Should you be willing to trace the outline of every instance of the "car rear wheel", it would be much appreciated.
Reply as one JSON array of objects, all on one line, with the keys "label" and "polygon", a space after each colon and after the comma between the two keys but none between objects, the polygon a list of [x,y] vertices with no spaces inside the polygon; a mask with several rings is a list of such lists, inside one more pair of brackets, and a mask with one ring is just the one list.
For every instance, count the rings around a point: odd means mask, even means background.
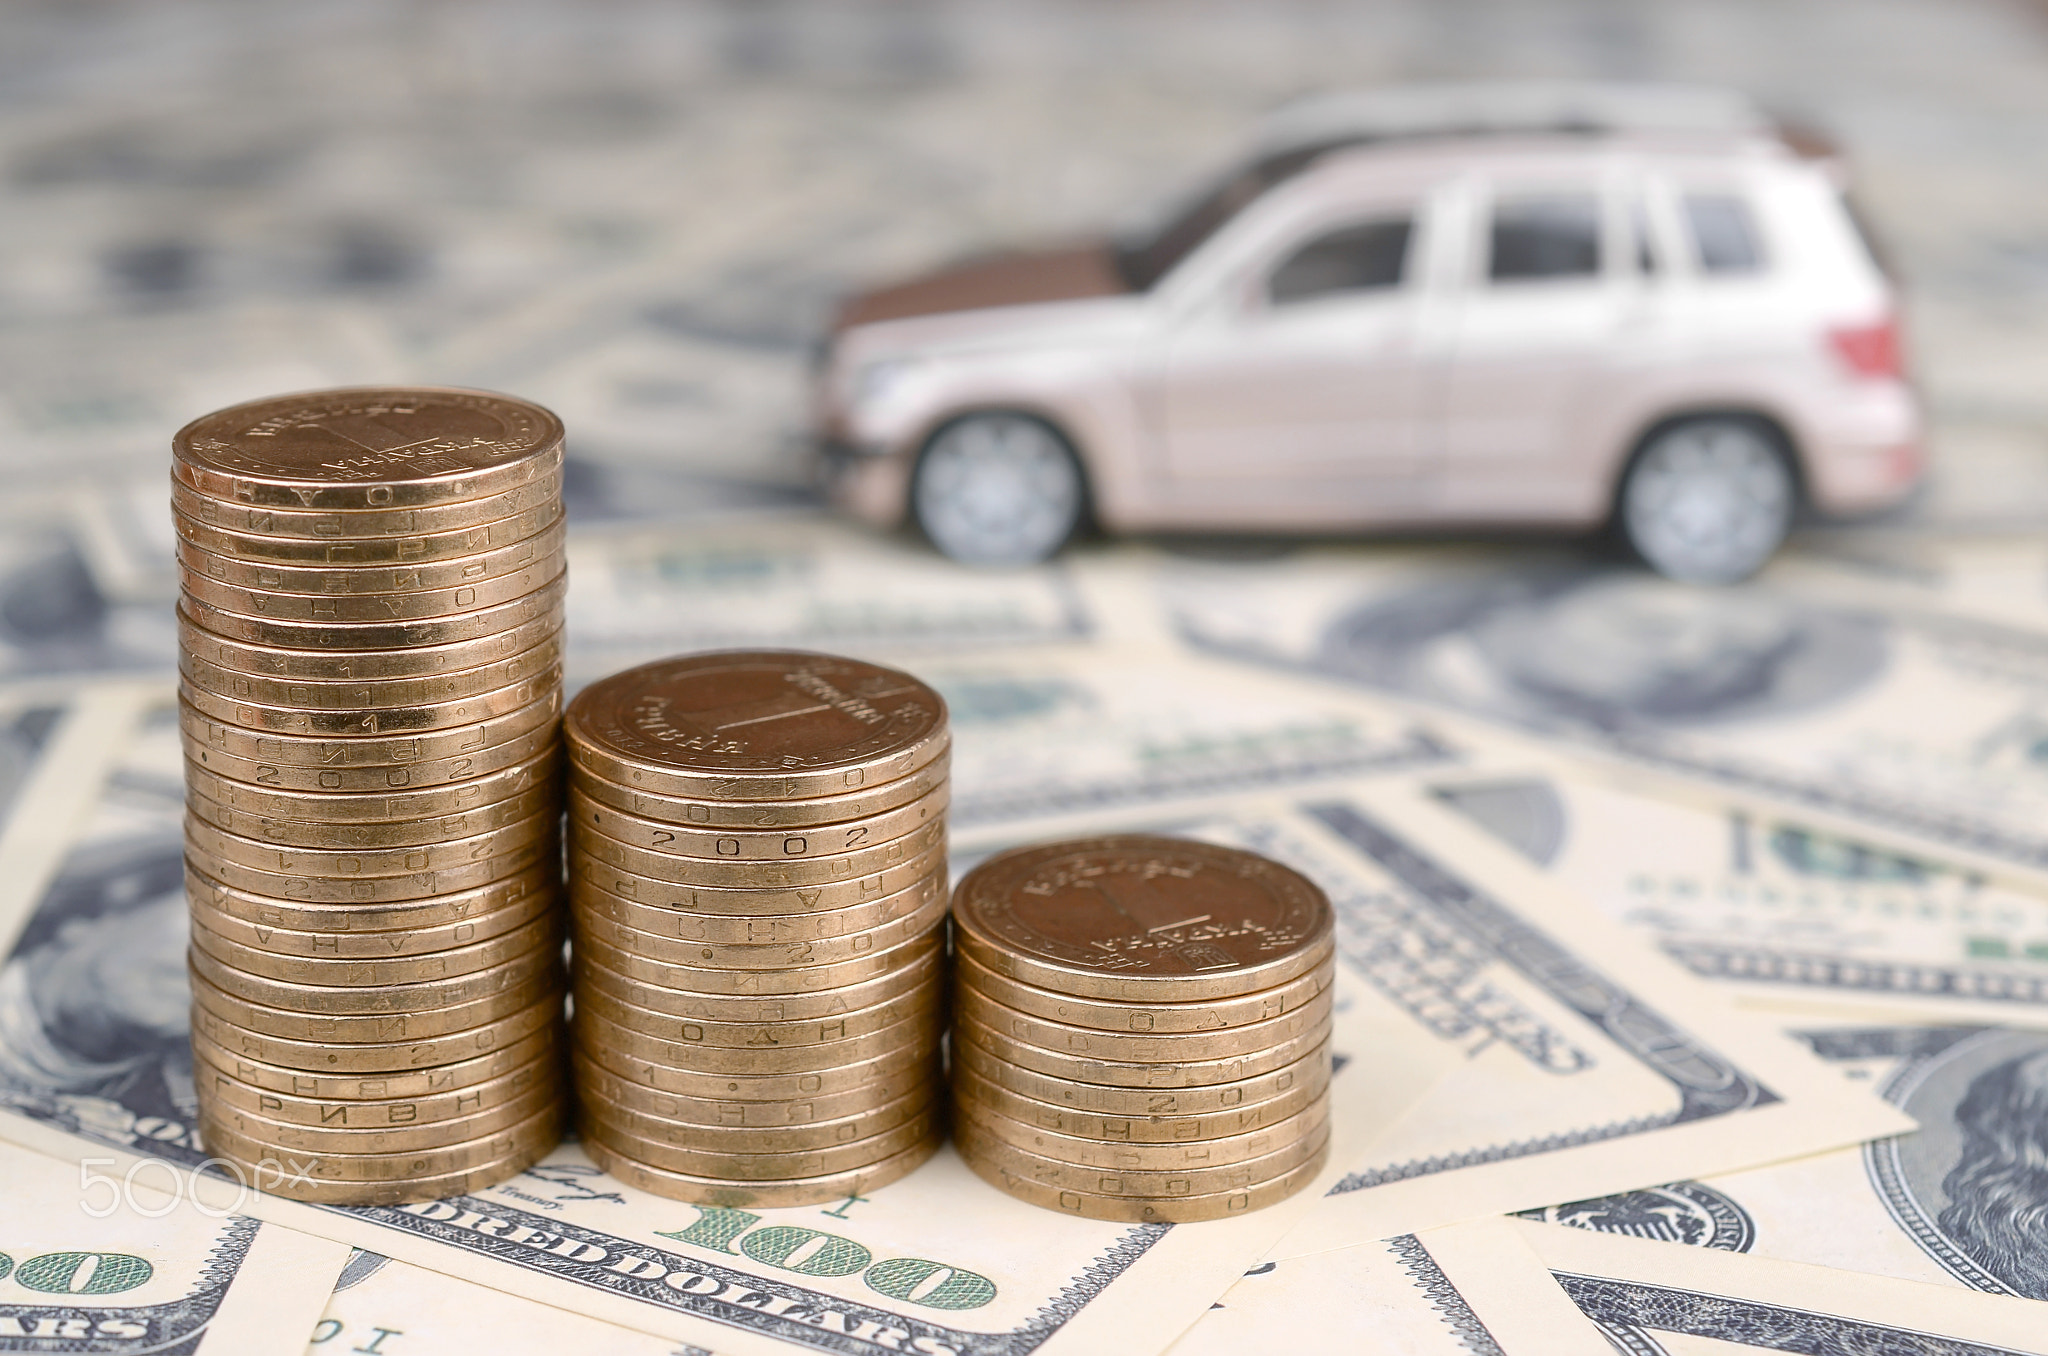
[{"label": "car rear wheel", "polygon": [[944,554],[963,563],[1004,566],[1031,565],[1056,553],[1078,529],[1085,511],[1085,487],[1079,462],[1065,440],[1045,422],[1025,415],[990,413],[961,417],[935,434],[919,459],[911,486],[912,513],[926,537]]},{"label": "car rear wheel", "polygon": [[1656,433],[1632,461],[1621,495],[1619,522],[1632,548],[1659,573],[1681,582],[1721,584],[1740,581],[1762,568],[1782,542],[1791,524],[1797,490],[1789,460],[1779,438],[1761,422],[1731,415],[1689,419]]}]

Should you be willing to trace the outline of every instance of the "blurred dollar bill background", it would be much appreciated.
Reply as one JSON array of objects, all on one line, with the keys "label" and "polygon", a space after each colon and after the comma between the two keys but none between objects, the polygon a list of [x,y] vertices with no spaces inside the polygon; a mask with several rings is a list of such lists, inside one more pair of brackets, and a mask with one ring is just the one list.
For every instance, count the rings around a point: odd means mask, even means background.
[{"label": "blurred dollar bill background", "polygon": [[[16,1140],[0,1202],[0,1351],[92,1338],[104,1349],[421,1353],[615,1350],[1243,1350],[1251,1342],[1441,1352],[1784,1349],[2048,1350],[2047,1179],[2048,1009],[2048,175],[2048,5],[2011,0],[1285,3],[141,3],[16,3],[0,19],[0,974],[0,1136]],[[945,690],[958,730],[960,857],[1043,834],[1141,824],[1292,851],[1340,896],[1358,1145],[1332,1196],[1270,1237],[1084,1227],[982,1197],[950,1158],[878,1199],[776,1219],[990,1277],[1000,1298],[971,1315],[798,1276],[691,1236],[697,1213],[608,1184],[573,1149],[447,1221],[365,1212],[151,1214],[179,1176],[145,1171],[114,1217],[66,1213],[151,1164],[193,1165],[177,868],[178,764],[161,715],[176,656],[165,466],[170,432],[217,405],[294,388],[384,381],[487,385],[550,404],[570,428],[572,678],[706,645],[807,645],[907,663]],[[1701,596],[1569,543],[1096,542],[1035,571],[983,574],[826,516],[806,474],[803,387],[811,348],[839,294],[955,256],[1114,224],[1206,173],[1278,102],[1315,88],[1496,76],[1709,81],[1826,128],[1848,149],[1860,201],[1905,285],[1910,349],[1932,417],[1933,478],[1918,502],[1877,524],[1809,530],[1754,584]],[[1365,853],[1365,824],[1393,824],[1630,1003],[1686,991],[1684,1049],[1779,1100],[1712,1107],[1445,898]],[[572,1221],[610,1259],[660,1257],[686,1307],[504,1263],[482,1243]],[[1373,617],[1434,611],[1446,622],[1383,643]],[[762,1327],[767,1297],[812,1326]]]}]

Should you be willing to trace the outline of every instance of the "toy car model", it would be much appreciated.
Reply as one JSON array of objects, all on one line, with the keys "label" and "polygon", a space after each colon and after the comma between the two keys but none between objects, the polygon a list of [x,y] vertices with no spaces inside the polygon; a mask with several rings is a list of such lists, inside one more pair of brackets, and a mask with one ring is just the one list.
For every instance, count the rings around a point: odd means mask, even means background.
[{"label": "toy car model", "polygon": [[1283,109],[1234,171],[1148,229],[1060,250],[982,259],[851,298],[842,308],[820,363],[815,403],[828,483],[839,505],[880,526],[912,519],[941,551],[964,562],[1025,563],[1052,555],[1090,518],[1107,530],[1336,531],[1438,524],[1615,527],[1653,568],[1685,581],[1736,581],[1768,561],[1800,507],[1835,517],[1898,504],[1923,474],[1921,411],[1902,364],[1892,287],[1845,205],[1840,161],[1773,124],[1737,95],[1669,87],[1434,87],[1321,97]]}]

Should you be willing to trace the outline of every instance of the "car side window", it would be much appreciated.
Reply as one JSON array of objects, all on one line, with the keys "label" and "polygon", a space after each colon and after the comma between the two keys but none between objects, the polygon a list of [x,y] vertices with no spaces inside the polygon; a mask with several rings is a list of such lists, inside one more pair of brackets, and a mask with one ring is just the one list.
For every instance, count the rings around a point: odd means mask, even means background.
[{"label": "car side window", "polygon": [[1592,192],[1554,192],[1501,197],[1492,208],[1488,277],[1496,282],[1596,276],[1600,269],[1600,201]]},{"label": "car side window", "polygon": [[1688,193],[1683,196],[1684,214],[1694,241],[1700,268],[1710,274],[1759,272],[1764,266],[1763,250],[1748,203],[1740,196],[1730,193]]},{"label": "car side window", "polygon": [[1316,236],[1290,254],[1271,274],[1267,288],[1270,301],[1278,305],[1338,294],[1396,287],[1402,282],[1412,229],[1412,218],[1404,215],[1354,223]]}]

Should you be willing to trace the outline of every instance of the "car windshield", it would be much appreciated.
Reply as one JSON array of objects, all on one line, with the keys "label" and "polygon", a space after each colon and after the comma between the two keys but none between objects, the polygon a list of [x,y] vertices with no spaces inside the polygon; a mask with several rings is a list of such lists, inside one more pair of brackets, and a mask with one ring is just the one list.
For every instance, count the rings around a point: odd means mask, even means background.
[{"label": "car windshield", "polygon": [[1135,291],[1147,291],[1244,208],[1278,184],[1307,168],[1312,162],[1339,143],[1322,143],[1262,157],[1238,168],[1178,210],[1170,213],[1162,224],[1117,240],[1113,249],[1116,268],[1123,281]]}]

